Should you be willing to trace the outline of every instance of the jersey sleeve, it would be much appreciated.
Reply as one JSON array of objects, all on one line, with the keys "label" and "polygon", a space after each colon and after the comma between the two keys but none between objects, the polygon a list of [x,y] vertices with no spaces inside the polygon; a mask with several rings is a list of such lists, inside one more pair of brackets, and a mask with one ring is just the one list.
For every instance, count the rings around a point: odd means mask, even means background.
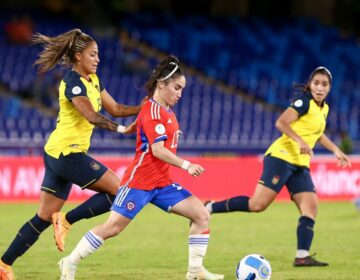
[{"label": "jersey sleeve", "polygon": [[87,96],[87,90],[85,86],[81,80],[79,79],[73,79],[66,84],[65,93],[65,95],[71,102],[72,98],[79,96]]},{"label": "jersey sleeve", "polygon": [[311,100],[307,95],[303,94],[295,97],[293,101],[291,103],[289,107],[293,108],[296,112],[297,111],[300,116],[301,116],[305,115],[308,111],[310,106],[310,100]]},{"label": "jersey sleeve", "polygon": [[99,82],[100,94],[105,88],[102,83],[100,79],[99,78]]},{"label": "jersey sleeve", "polygon": [[166,126],[165,121],[161,118],[160,111],[160,106],[156,104],[152,106],[147,106],[144,110],[141,120],[141,128],[146,137],[149,144],[151,145],[157,142],[164,141],[168,139],[168,136],[166,130]]}]

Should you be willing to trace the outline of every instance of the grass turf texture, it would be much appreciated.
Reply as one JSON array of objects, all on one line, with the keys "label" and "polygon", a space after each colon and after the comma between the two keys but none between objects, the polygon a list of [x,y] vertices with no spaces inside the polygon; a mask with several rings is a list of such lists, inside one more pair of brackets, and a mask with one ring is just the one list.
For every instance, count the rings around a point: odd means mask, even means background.
[{"label": "grass turf texture", "polygon": [[[265,213],[241,213],[221,214],[213,215],[211,225],[212,235],[204,265],[211,271],[225,274],[225,279],[235,279],[235,268],[239,260],[244,256],[251,253],[258,253],[263,255],[270,261],[273,272],[272,280],[309,279],[314,280],[327,279],[360,279],[360,214],[350,202],[321,202],[315,229],[315,237],[313,241],[312,252],[318,252],[316,258],[330,263],[330,267],[312,268],[294,268],[292,264],[296,247],[296,232],[298,213],[293,203],[285,202],[275,202]],[[107,241],[103,247],[92,256],[83,261],[78,268],[77,279],[125,280],[152,279],[185,279],[188,253],[188,221],[180,216],[166,214],[152,206],[147,206],[122,234]],[[60,279],[57,263],[61,257],[67,255],[86,231],[106,220],[107,214],[100,217],[79,222],[73,226],[68,237],[65,253],[58,252],[54,244],[52,226],[44,232],[36,244],[13,265],[17,279],[40,280]],[[0,255],[4,252],[23,222],[30,218],[37,209],[37,204],[0,204]],[[74,204],[69,204],[63,209],[70,209]]]}]

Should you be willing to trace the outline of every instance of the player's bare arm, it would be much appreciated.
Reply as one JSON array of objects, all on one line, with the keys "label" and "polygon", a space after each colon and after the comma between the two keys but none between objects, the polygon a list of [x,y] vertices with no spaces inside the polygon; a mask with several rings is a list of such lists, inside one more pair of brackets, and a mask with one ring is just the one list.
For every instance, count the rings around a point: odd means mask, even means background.
[{"label": "player's bare arm", "polygon": [[126,129],[126,128],[111,120],[105,116],[98,112],[94,111],[91,103],[87,97],[83,96],[79,96],[72,99],[72,102],[76,108],[89,122],[90,123],[98,127],[112,131],[117,132],[124,133]]},{"label": "player's bare arm", "polygon": [[300,154],[308,154],[312,155],[313,153],[312,149],[309,146],[291,127],[290,124],[298,119],[299,117],[298,113],[293,109],[292,108],[288,108],[280,115],[275,124],[276,128],[281,132],[286,134],[287,135],[296,142],[298,143],[300,150]]},{"label": "player's bare arm", "polygon": [[195,177],[197,177],[201,175],[201,174],[205,172],[205,169],[201,166],[197,164],[191,163],[179,157],[164,147],[164,143],[165,142],[161,141],[155,143],[151,145],[152,152],[154,156],[165,162],[183,169],[188,171],[189,174]]},{"label": "player's bare arm", "polygon": [[105,90],[104,89],[101,93],[101,97],[102,105],[106,111],[114,117],[124,117],[133,116],[139,113],[140,110],[142,106],[148,99],[147,97],[144,98],[139,106],[129,106],[117,103],[109,93]]}]

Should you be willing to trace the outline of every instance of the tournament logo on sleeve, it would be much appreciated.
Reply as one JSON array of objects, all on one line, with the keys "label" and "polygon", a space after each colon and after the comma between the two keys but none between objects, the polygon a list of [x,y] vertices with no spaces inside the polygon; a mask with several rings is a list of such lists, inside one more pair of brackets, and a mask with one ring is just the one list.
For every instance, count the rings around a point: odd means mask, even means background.
[{"label": "tournament logo on sleeve", "polygon": [[75,96],[76,95],[80,94],[82,90],[81,89],[79,86],[76,86],[72,88],[72,92]]},{"label": "tournament logo on sleeve", "polygon": [[300,107],[303,105],[303,101],[300,99],[299,99],[294,102],[294,106],[299,108]]},{"label": "tournament logo on sleeve", "polygon": [[161,135],[165,133],[165,128],[163,124],[158,124],[155,126],[155,130],[157,134]]}]

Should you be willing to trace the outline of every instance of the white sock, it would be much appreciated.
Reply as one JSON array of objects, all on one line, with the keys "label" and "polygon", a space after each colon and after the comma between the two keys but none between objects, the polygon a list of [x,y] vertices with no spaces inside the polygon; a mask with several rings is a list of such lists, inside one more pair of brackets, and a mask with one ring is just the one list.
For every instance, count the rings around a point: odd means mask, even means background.
[{"label": "white sock", "polygon": [[309,251],[305,250],[297,250],[296,254],[296,258],[304,258],[308,256],[309,256]]},{"label": "white sock", "polygon": [[70,255],[70,260],[72,264],[78,265],[81,260],[81,259],[85,258],[96,251],[96,250],[100,248],[104,242],[104,240],[100,237],[95,234],[91,231],[89,231],[84,235]]},{"label": "white sock", "polygon": [[212,201],[208,202],[205,206],[205,207],[211,215],[212,211],[213,213],[212,206],[214,202],[215,201]]},{"label": "white sock", "polygon": [[189,235],[189,264],[188,271],[193,273],[197,273],[201,269],[203,261],[204,256],[205,256],[208,244],[208,239],[209,241],[210,234],[192,234],[194,235]]}]

